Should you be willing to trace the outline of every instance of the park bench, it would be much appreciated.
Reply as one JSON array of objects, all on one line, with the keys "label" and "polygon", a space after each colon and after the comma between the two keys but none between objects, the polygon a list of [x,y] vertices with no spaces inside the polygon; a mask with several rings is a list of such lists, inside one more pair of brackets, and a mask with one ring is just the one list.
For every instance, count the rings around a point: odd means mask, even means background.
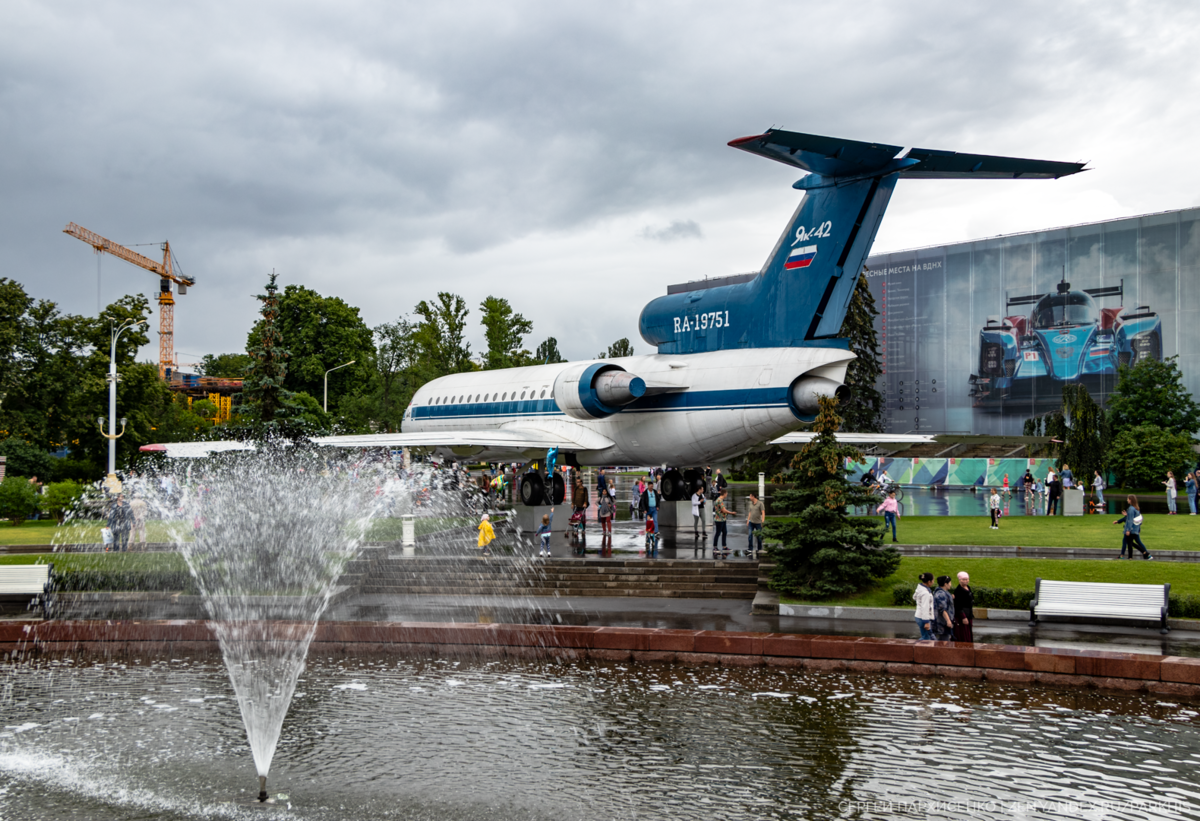
[{"label": "park bench", "polygon": [[40,603],[43,618],[49,618],[50,600],[54,585],[52,564],[31,564],[29,565],[12,565],[0,566],[0,602],[21,602],[27,605],[33,601]]},{"label": "park bench", "polygon": [[1167,619],[1170,584],[1153,585],[1056,581],[1037,578],[1035,595],[1030,604],[1030,626],[1035,625],[1040,617],[1051,616],[1120,619],[1159,622],[1162,634],[1168,633]]}]

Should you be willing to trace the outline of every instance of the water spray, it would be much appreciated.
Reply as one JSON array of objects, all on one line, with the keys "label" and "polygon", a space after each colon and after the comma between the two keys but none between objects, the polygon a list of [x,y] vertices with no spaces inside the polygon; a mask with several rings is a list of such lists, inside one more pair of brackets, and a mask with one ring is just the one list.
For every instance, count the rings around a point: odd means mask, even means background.
[{"label": "water spray", "polygon": [[267,777],[264,775],[260,775],[259,780],[260,792],[259,790],[258,801],[261,803],[265,803],[268,799],[268,794],[266,788],[266,783]]}]

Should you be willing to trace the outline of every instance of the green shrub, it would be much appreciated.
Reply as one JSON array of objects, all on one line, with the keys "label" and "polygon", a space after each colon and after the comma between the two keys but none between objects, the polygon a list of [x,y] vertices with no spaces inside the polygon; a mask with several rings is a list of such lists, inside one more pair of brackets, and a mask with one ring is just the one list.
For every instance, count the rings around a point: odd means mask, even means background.
[{"label": "green shrub", "polygon": [[79,498],[83,495],[84,489],[82,483],[71,481],[63,481],[49,484],[41,500],[42,509],[55,516],[59,523],[63,522],[66,513],[72,509]]},{"label": "green shrub", "polygon": [[55,572],[56,587],[59,592],[101,592],[120,591],[124,592],[177,591],[193,594],[197,593],[193,578],[188,570],[149,570],[104,568],[72,569]]},{"label": "green shrub", "polygon": [[16,476],[8,476],[0,484],[0,519],[10,519],[14,525],[18,525],[38,509],[38,495],[34,486],[26,479]]},{"label": "green shrub", "polygon": [[[1034,590],[1016,590],[1009,588],[974,587],[974,606],[981,608],[1006,609],[1013,610],[1027,610],[1034,596]],[[912,595],[916,585],[901,584],[895,585],[892,590],[893,603],[898,606],[913,605]]]}]

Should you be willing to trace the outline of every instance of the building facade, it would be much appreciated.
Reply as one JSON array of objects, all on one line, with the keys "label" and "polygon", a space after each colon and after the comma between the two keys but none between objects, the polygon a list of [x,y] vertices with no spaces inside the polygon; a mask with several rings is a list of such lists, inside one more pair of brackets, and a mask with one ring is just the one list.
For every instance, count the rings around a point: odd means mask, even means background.
[{"label": "building facade", "polygon": [[963,432],[1020,435],[1025,419],[1061,406],[1063,385],[1082,382],[1100,404],[1114,388],[1118,367],[1148,358],[1177,357],[1186,385],[1194,394],[1200,390],[1200,214],[1197,208],[872,256],[866,261],[866,276],[880,313],[876,322],[883,362],[882,389],[886,400],[885,430],[892,433]]}]

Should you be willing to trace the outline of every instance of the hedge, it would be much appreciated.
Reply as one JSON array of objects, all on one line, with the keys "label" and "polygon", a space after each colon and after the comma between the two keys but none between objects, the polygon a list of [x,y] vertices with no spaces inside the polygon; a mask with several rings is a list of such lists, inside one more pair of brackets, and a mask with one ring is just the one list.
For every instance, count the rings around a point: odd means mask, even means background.
[{"label": "hedge", "polygon": [[[1033,590],[1016,590],[1009,588],[974,587],[974,605],[981,608],[1017,610],[1027,610],[1035,595]],[[1200,595],[1186,594],[1184,595],[1170,595],[1168,599],[1168,616],[1176,618],[1200,618]],[[912,596],[915,586],[899,584],[892,587],[893,603],[898,606],[913,605]]]},{"label": "hedge", "polygon": [[191,594],[198,592],[189,570],[145,570],[92,568],[86,569],[69,569],[53,573],[57,592],[144,591],[178,591]]}]

